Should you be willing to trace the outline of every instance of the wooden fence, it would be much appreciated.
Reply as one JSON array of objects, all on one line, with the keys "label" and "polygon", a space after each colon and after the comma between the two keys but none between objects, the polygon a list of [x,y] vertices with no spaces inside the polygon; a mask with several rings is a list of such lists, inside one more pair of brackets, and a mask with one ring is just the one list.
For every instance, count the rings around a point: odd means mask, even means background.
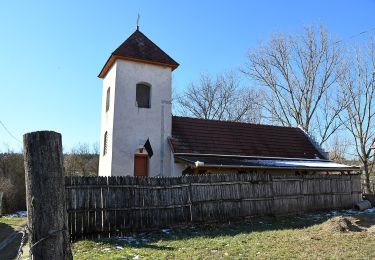
[{"label": "wooden fence", "polygon": [[179,225],[194,222],[201,222],[224,221],[252,216],[292,214],[316,210],[350,208],[361,199],[360,175],[320,175],[262,174],[252,173],[250,174],[229,174],[185,176],[173,178],[115,177],[66,177],[65,181],[69,231],[72,239],[85,238],[106,237],[114,235],[122,235],[126,232],[133,231],[139,231]]}]

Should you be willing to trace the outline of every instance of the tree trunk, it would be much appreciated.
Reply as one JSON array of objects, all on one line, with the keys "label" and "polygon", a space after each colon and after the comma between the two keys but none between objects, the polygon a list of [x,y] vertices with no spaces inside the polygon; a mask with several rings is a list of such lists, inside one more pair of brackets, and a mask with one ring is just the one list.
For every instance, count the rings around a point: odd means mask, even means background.
[{"label": "tree trunk", "polygon": [[365,181],[365,193],[371,193],[370,180],[370,175],[368,161],[366,161],[368,160],[364,161],[363,166],[364,164]]},{"label": "tree trunk", "polygon": [[24,134],[24,157],[26,180],[26,188],[30,250],[30,255],[31,259],[72,259],[69,235],[67,225],[64,178],[63,169],[63,161],[61,136],[59,133],[48,131],[36,132]]}]

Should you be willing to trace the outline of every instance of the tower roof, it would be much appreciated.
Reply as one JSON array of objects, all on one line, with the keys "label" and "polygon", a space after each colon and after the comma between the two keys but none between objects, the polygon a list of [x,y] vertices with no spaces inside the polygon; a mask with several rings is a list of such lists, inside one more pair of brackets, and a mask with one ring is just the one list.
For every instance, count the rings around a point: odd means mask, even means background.
[{"label": "tower roof", "polygon": [[133,34],[122,43],[111,55],[102,69],[98,76],[100,78],[104,78],[107,73],[113,64],[117,59],[129,60],[139,62],[170,67],[174,70],[180,65],[175,61],[167,54],[141,32],[137,29]]}]

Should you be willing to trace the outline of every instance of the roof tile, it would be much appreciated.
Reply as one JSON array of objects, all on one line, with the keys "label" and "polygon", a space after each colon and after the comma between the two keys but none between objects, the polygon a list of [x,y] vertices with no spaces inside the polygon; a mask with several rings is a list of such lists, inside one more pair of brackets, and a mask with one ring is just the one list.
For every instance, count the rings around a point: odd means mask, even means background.
[{"label": "roof tile", "polygon": [[171,144],[175,153],[215,154],[226,155],[291,158],[301,158],[314,159],[318,157],[322,159],[324,158],[307,137],[300,128],[243,123],[200,119],[174,116],[172,119],[172,133]]},{"label": "roof tile", "polygon": [[113,52],[100,72],[99,77],[103,78],[106,74],[113,63],[117,58],[124,59],[132,60],[155,64],[168,66],[174,69],[180,65],[174,60],[141,32],[137,30],[128,38]]}]

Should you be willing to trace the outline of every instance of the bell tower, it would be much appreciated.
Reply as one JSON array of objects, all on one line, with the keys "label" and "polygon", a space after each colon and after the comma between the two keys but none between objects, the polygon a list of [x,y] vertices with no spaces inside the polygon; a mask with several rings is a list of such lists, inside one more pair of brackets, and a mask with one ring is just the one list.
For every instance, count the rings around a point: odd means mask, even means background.
[{"label": "bell tower", "polygon": [[135,176],[169,176],[171,172],[171,152],[169,148],[167,138],[171,136],[171,73],[180,65],[175,61],[142,33],[137,25],[137,30],[113,52],[105,64],[98,77],[103,79],[101,121],[99,176],[123,176],[128,175]]}]

